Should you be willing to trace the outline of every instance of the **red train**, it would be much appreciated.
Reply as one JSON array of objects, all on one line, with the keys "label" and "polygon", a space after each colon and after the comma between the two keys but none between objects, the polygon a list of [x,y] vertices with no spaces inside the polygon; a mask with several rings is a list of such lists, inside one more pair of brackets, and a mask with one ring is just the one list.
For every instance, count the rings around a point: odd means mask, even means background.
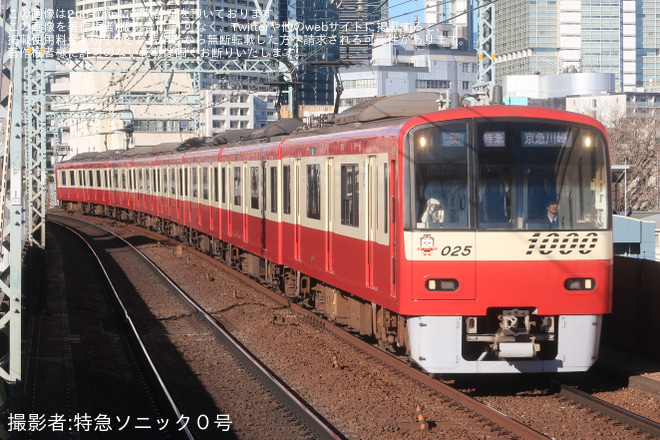
[{"label": "red train", "polygon": [[410,98],[400,96],[364,105],[337,117],[333,125],[310,130],[280,130],[287,120],[257,131],[222,134],[209,141],[105,153],[86,153],[56,166],[57,194],[64,208],[136,222],[187,242],[219,258],[364,335],[372,336],[387,348],[407,351],[413,361],[429,373],[540,372],[585,371],[595,362],[598,352],[602,315],[611,310],[612,236],[609,151],[605,130],[598,122],[585,116],[551,109],[499,105],[450,109],[425,113],[423,101],[415,102],[411,115]]}]

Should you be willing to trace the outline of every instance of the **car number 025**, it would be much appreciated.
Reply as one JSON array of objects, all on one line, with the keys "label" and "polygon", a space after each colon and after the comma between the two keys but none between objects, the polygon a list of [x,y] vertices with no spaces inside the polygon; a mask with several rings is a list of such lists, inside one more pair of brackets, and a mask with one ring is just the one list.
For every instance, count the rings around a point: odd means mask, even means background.
[{"label": "car number 025", "polygon": [[450,256],[454,257],[461,256],[470,256],[472,249],[472,245],[467,245],[465,246],[444,246],[440,251],[442,256]]}]

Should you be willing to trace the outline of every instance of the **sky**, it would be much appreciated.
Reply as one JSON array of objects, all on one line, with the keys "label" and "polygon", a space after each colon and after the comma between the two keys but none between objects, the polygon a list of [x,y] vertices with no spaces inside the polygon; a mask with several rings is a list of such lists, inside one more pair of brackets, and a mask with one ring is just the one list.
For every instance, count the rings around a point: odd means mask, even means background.
[{"label": "sky", "polygon": [[[418,14],[419,21],[424,22],[424,12],[420,11],[409,14],[407,13],[411,11],[416,11],[424,8],[424,0],[389,0],[389,9],[390,23],[395,21],[399,23],[410,22],[414,22],[414,16]],[[399,18],[398,16],[404,14],[408,14]]]}]

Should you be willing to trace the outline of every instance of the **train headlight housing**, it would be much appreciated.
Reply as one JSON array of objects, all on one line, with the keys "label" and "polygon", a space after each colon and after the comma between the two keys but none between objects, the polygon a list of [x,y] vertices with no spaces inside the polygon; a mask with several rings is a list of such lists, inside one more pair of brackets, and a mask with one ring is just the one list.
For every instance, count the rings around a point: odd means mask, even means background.
[{"label": "train headlight housing", "polygon": [[454,279],[430,279],[426,281],[426,286],[427,290],[432,291],[436,291],[453,292],[459,289],[459,284],[458,280]]},{"label": "train headlight housing", "polygon": [[582,278],[576,277],[574,278],[569,278],[564,282],[564,286],[566,290],[573,291],[587,291],[595,289],[595,280],[592,278]]}]

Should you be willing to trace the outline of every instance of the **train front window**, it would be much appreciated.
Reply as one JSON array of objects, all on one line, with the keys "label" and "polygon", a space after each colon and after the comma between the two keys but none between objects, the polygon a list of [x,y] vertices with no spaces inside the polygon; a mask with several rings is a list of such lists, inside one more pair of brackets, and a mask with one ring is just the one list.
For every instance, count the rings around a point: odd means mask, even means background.
[{"label": "train front window", "polygon": [[425,229],[448,228],[452,229],[468,227],[468,216],[469,210],[467,196],[468,162],[468,140],[467,127],[465,123],[440,126],[434,126],[420,129],[412,133],[412,138],[414,150],[415,214],[417,228]]},{"label": "train front window", "polygon": [[566,124],[542,122],[502,121],[494,120],[477,124],[475,139],[478,151],[476,185],[478,229],[483,230],[519,229],[532,230],[556,229],[563,230],[608,228],[609,201],[607,195],[606,144],[601,134],[594,130]]}]

